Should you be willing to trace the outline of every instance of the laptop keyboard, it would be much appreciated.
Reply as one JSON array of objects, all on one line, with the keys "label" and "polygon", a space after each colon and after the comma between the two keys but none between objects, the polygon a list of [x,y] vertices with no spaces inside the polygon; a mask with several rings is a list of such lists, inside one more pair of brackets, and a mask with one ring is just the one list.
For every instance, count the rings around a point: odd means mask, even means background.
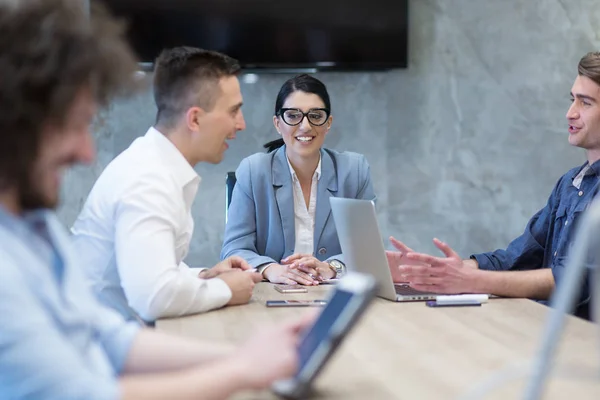
[{"label": "laptop keyboard", "polygon": [[417,295],[431,295],[436,293],[429,292],[425,292],[417,290],[405,284],[396,284],[395,286],[394,284],[396,294],[404,296]]}]

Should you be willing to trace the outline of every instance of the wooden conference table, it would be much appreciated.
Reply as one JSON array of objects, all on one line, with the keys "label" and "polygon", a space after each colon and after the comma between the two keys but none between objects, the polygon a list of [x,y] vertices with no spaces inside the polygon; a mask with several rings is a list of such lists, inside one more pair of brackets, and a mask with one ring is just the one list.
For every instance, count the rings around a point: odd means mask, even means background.
[{"label": "wooden conference table", "polygon": [[[479,307],[437,308],[426,307],[424,302],[396,303],[377,298],[364,317],[350,334],[318,378],[315,385],[317,399],[354,399],[358,400],[401,399],[461,399],[483,382],[502,374],[506,376],[516,373],[536,354],[549,308],[525,299],[493,299]],[[250,335],[256,328],[307,312],[305,308],[265,308],[265,300],[290,299],[323,299],[332,286],[311,287],[306,294],[282,294],[274,290],[271,283],[259,283],[249,304],[192,316],[157,321],[156,329],[192,338],[236,343]],[[544,399],[600,399],[600,337],[598,325],[573,317],[569,317],[555,361],[554,375],[546,388]],[[516,399],[521,397],[527,379],[522,375],[493,389],[482,399]],[[271,399],[277,397],[266,391],[259,393],[242,393],[233,399]]]}]

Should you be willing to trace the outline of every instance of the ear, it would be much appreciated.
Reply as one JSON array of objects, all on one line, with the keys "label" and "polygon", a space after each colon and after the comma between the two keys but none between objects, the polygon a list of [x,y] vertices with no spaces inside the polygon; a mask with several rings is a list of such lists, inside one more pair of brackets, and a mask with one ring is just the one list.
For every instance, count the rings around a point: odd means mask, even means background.
[{"label": "ear", "polygon": [[277,116],[273,116],[273,122],[274,126],[277,131],[279,135],[281,135],[280,128],[280,121],[278,117]]},{"label": "ear", "polygon": [[188,109],[186,113],[186,122],[187,128],[191,131],[198,132],[200,129],[200,125],[201,125],[200,121],[205,114],[206,116],[206,112],[200,107],[195,106]]},{"label": "ear", "polygon": [[333,119],[333,116],[330,115],[326,124],[326,128],[325,135],[327,135],[331,127]]}]

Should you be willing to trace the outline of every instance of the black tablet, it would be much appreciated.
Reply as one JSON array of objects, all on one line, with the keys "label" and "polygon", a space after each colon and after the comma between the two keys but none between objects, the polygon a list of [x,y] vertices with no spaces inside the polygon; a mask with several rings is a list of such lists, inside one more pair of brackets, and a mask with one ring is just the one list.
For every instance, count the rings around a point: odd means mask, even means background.
[{"label": "black tablet", "polygon": [[275,382],[272,387],[273,392],[283,397],[295,399],[304,398],[309,394],[312,383],[347,334],[360,318],[376,294],[376,281],[372,276],[359,273],[349,273],[345,278],[340,279],[315,323],[305,332],[298,347],[299,361],[299,368],[297,373],[293,378]]}]

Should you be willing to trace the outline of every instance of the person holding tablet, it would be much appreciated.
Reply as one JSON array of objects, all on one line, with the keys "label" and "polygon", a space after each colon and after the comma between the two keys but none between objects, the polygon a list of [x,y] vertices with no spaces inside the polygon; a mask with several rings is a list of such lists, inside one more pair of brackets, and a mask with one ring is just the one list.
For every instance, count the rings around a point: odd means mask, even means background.
[{"label": "person holding tablet", "polygon": [[266,144],[267,153],[259,153],[242,160],[236,172],[237,182],[232,194],[221,254],[222,259],[233,256],[241,256],[268,280],[274,283],[316,285],[325,280],[341,276],[345,268],[329,202],[331,196],[375,200],[369,166],[363,155],[350,152],[340,152],[322,147],[333,121],[330,99],[325,85],[314,77],[304,74],[290,79],[283,84],[276,99],[273,123],[281,138]]},{"label": "person holding tablet", "polygon": [[100,106],[105,106],[118,95],[129,95],[137,62],[125,40],[123,27],[100,5],[92,2],[88,13],[80,0],[23,0],[16,2],[0,2],[0,76],[5,77],[0,100],[0,294],[0,399],[46,399],[126,400],[131,399],[226,399],[241,391],[265,389],[276,381],[294,378],[300,364],[297,345],[303,333],[311,328],[314,315],[277,325],[257,333],[248,333],[246,342],[236,347],[214,341],[191,340],[165,334],[127,321],[118,313],[100,303],[87,283],[80,257],[54,210],[60,203],[62,175],[75,163],[93,163],[95,152],[91,124]]}]

